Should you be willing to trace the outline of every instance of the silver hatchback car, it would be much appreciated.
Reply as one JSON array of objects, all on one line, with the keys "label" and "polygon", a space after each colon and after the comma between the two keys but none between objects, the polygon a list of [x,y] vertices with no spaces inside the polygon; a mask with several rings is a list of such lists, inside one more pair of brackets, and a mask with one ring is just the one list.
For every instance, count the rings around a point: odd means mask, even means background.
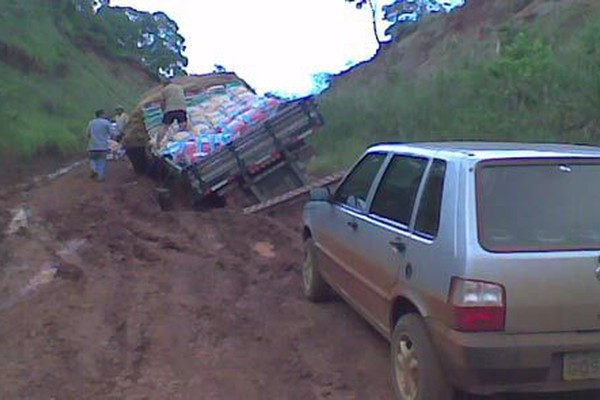
[{"label": "silver hatchback car", "polygon": [[369,148],[332,194],[328,189],[315,189],[305,209],[303,286],[306,296],[315,302],[326,299],[331,288],[338,293],[391,342],[392,381],[398,400],[432,400],[451,399],[455,388],[478,394],[567,391],[600,388],[600,148],[557,144],[441,142],[443,143],[383,144]]}]

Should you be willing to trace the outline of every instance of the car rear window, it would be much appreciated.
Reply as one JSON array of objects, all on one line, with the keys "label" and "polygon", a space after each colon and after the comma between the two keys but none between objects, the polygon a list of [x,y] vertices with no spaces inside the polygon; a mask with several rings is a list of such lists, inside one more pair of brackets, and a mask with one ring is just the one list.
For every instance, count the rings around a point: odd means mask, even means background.
[{"label": "car rear window", "polygon": [[530,160],[505,160],[480,163],[476,171],[477,189],[477,205],[479,240],[483,248],[496,252],[590,250],[600,249],[600,159],[550,159]]}]

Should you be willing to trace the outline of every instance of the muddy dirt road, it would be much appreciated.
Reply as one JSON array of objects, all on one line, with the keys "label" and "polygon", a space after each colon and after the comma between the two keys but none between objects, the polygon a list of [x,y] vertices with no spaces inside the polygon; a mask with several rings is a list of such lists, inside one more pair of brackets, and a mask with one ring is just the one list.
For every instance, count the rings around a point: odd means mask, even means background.
[{"label": "muddy dirt road", "polygon": [[[198,399],[293,400],[348,399],[391,400],[387,343],[341,301],[317,306],[304,301],[300,288],[301,243],[298,207],[276,212],[274,216],[243,216],[232,209],[200,214],[182,210],[161,214],[154,198],[152,182],[135,178],[124,161],[111,164],[109,182],[100,185],[88,179],[85,167],[78,168],[48,184],[0,197],[0,399]],[[534,397],[541,399],[595,399],[597,394]]]}]

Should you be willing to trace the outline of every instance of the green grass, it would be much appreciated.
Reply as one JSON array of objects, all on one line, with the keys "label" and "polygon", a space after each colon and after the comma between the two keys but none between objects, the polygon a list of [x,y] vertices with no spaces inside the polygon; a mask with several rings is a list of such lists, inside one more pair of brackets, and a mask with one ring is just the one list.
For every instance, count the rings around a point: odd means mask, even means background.
[{"label": "green grass", "polygon": [[496,42],[480,43],[474,48],[472,39],[464,38],[458,44],[442,41],[430,52],[437,55],[437,65],[413,74],[389,73],[382,76],[381,70],[398,70],[398,64],[376,65],[377,75],[365,80],[371,65],[364,67],[359,81],[350,77],[321,96],[320,105],[327,125],[313,140],[320,155],[312,167],[317,170],[330,170],[348,166],[371,143],[382,141],[483,140],[590,143],[600,142],[600,3],[586,6],[575,3],[574,8],[548,13],[530,23],[512,26],[503,37],[502,50],[500,56],[490,57]]},{"label": "green grass", "polygon": [[90,51],[84,51],[75,45],[65,34],[69,23],[61,18],[60,9],[55,3],[43,0],[15,1],[8,0],[0,3],[0,41],[26,55],[28,60],[42,69],[27,71],[26,65],[3,62],[0,58],[0,153],[9,152],[26,156],[32,155],[43,148],[52,148],[66,153],[84,149],[86,142],[85,129],[95,110],[101,108],[111,112],[118,103],[131,108],[139,99],[139,95],[153,84],[144,73],[123,63],[109,62]]}]

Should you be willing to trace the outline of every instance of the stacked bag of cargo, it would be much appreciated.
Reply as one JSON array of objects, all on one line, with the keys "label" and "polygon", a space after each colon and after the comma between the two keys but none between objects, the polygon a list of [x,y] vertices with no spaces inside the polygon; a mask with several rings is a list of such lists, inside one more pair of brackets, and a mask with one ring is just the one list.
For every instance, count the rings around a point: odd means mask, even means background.
[{"label": "stacked bag of cargo", "polygon": [[193,164],[203,157],[217,151],[234,140],[250,131],[252,127],[268,119],[276,112],[282,101],[272,97],[262,97],[255,94],[240,82],[232,82],[213,86],[199,93],[188,95],[187,99],[189,124],[190,130],[184,131],[179,131],[179,127],[175,124],[169,128],[164,136],[159,137],[163,129],[161,124],[162,116],[159,103],[151,103],[144,107],[144,120],[150,139],[151,146],[158,155],[171,158],[174,162],[183,167]]}]

